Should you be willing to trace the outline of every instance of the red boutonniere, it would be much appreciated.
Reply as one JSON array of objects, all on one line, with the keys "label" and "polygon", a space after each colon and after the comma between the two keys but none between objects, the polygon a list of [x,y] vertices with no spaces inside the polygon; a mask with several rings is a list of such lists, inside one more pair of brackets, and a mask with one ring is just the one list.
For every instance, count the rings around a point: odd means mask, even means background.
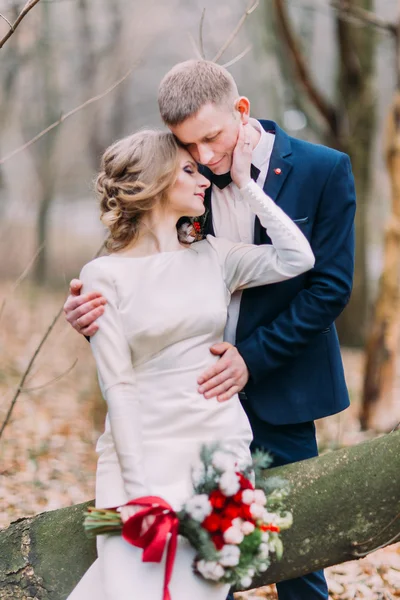
[{"label": "red boutonniere", "polygon": [[208,215],[208,209],[201,216],[193,217],[189,217],[182,219],[178,227],[178,237],[181,242],[190,244],[194,242],[202,240],[205,237],[204,230],[205,223]]}]

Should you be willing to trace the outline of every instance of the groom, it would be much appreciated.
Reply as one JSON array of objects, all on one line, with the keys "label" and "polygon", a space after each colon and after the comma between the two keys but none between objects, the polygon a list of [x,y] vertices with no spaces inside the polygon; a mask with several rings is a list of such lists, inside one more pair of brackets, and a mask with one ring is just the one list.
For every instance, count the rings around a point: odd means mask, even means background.
[{"label": "groom", "polygon": [[[228,174],[241,123],[251,125],[252,177],[299,226],[310,241],[316,260],[313,270],[292,280],[238,292],[232,296],[224,342],[211,348],[211,352],[221,358],[199,378],[199,391],[207,398],[218,396],[218,401],[226,401],[238,391],[253,429],[254,445],[272,452],[275,467],[317,456],[314,420],[340,412],[349,404],[338,340],[334,323],[348,302],[351,293],[354,259],[354,231],[355,197],[353,177],[348,156],[323,146],[312,144],[290,137],[272,121],[258,121],[250,118],[250,104],[248,98],[239,96],[235,81],[224,68],[207,61],[192,60],[176,65],[161,81],[158,100],[162,119],[197,162],[202,164],[212,183],[205,201],[208,209],[203,232],[245,243],[267,244],[272,243],[258,219],[243,202]],[[99,294],[79,295],[80,282],[74,279],[65,308],[68,321],[81,333],[92,336],[98,327],[94,322],[107,308]],[[316,600],[329,599],[324,575],[321,571],[277,584],[279,600]]]}]

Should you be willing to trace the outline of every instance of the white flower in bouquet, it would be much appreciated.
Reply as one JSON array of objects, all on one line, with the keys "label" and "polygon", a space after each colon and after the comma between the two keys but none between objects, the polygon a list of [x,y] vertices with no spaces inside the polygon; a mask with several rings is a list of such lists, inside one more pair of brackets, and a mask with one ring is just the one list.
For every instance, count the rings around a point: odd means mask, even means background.
[{"label": "white flower in bouquet", "polygon": [[195,486],[199,485],[204,479],[206,472],[205,473],[205,468],[203,463],[201,463],[197,465],[192,469],[192,480]]},{"label": "white flower in bouquet", "polygon": [[203,520],[212,513],[212,506],[208,498],[207,494],[200,494],[194,496],[187,501],[185,505],[185,508],[189,515],[195,520],[199,522],[205,521]]},{"label": "white flower in bouquet", "polygon": [[250,534],[254,531],[255,527],[254,524],[249,521],[245,521],[241,526],[241,530],[242,532],[245,536]]},{"label": "white flower in bouquet", "polygon": [[243,523],[244,522],[242,518],[238,517],[232,520],[232,524],[233,526],[239,528],[237,529],[241,529],[241,527]]},{"label": "white flower in bouquet", "polygon": [[249,568],[247,572],[247,575],[252,578],[254,577],[255,573],[255,569],[253,568]]},{"label": "white flower in bouquet", "polygon": [[239,565],[240,555],[240,550],[237,546],[233,545],[225,545],[220,552],[219,563],[225,567],[233,567]]},{"label": "white flower in bouquet", "polygon": [[236,460],[234,456],[220,450],[215,452],[212,458],[212,463],[215,468],[216,469],[223,472],[226,471],[234,471],[236,467]]},{"label": "white flower in bouquet", "polygon": [[276,525],[277,515],[276,513],[271,513],[266,509],[264,509],[263,516],[263,522]]},{"label": "white flower in bouquet", "polygon": [[268,544],[270,540],[270,535],[268,531],[264,531],[266,532],[262,532],[261,538],[262,542]]},{"label": "white flower in bouquet", "polygon": [[260,563],[258,567],[258,569],[261,573],[265,572],[268,568],[268,564],[266,563]]},{"label": "white flower in bouquet", "polygon": [[228,471],[223,473],[219,481],[219,486],[222,493],[226,496],[232,496],[236,494],[240,489],[240,485],[238,477],[234,471]]},{"label": "white flower in bouquet", "polygon": [[264,507],[267,501],[266,496],[263,490],[258,489],[254,491],[254,501],[255,503]]},{"label": "white flower in bouquet", "polygon": [[250,506],[250,512],[253,518],[256,519],[263,519],[265,510],[264,507],[259,504],[253,503]]},{"label": "white flower in bouquet", "polygon": [[220,564],[215,561],[207,561],[203,560],[198,561],[196,565],[197,569],[201,575],[206,578],[214,581],[218,581],[224,576],[225,572],[224,568]]},{"label": "white flower in bouquet", "polygon": [[242,492],[242,502],[249,505],[253,503],[254,501],[254,491],[250,489],[247,489]]},{"label": "white flower in bouquet", "polygon": [[228,544],[233,544],[238,545],[243,541],[244,537],[244,535],[239,528],[232,526],[226,530],[223,535],[224,541]]},{"label": "white flower in bouquet", "polygon": [[275,519],[275,524],[281,528],[279,529],[287,529],[291,527],[293,523],[293,517],[292,513],[288,511],[289,512],[282,513],[284,514]]},{"label": "white flower in bouquet", "polygon": [[268,544],[262,543],[261,543],[259,547],[259,557],[264,560],[268,558],[270,549]]},{"label": "white flower in bouquet", "polygon": [[252,582],[252,578],[248,576],[245,576],[241,578],[240,583],[243,588],[249,588]]}]

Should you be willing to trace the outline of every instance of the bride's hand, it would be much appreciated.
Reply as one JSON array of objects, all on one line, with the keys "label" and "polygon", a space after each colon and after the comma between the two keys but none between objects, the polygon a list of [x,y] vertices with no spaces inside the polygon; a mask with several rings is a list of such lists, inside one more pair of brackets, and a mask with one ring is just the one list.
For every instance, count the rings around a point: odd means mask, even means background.
[{"label": "bride's hand", "polygon": [[239,136],[232,157],[232,164],[230,173],[233,182],[240,188],[244,187],[250,180],[252,153],[252,148],[250,132],[251,130],[251,125],[249,124],[244,125],[240,124]]},{"label": "bride's hand", "polygon": [[[122,522],[125,523],[131,517],[144,508],[140,506],[133,506],[129,505],[127,506],[123,506],[118,509],[120,513]],[[155,518],[154,516],[149,516],[144,519],[141,532],[141,535],[144,535],[154,522]]]}]

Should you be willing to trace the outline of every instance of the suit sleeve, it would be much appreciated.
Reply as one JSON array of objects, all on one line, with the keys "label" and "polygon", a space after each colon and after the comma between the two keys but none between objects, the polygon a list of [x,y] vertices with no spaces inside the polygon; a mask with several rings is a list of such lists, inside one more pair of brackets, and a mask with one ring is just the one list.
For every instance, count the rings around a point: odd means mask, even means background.
[{"label": "suit sleeve", "polygon": [[134,499],[147,493],[144,474],[142,455],[142,441],[141,408],[135,389],[135,377],[132,364],[130,347],[124,334],[120,313],[118,309],[118,300],[116,288],[111,274],[95,260],[85,266],[81,272],[80,278],[83,282],[84,293],[93,290],[99,291],[107,300],[107,309],[99,319],[99,329],[91,338],[91,347],[96,363],[100,385],[107,404],[111,430],[112,435],[120,466],[126,494],[129,499]]},{"label": "suit sleeve", "polygon": [[271,323],[265,326],[260,326],[246,339],[237,344],[238,351],[245,361],[252,380],[256,383],[262,380],[271,371],[282,366],[289,360],[297,356],[315,336],[331,325],[340,314],[348,302],[351,294],[354,265],[354,232],[355,198],[354,182],[349,157],[341,154],[332,168],[321,197],[312,234],[311,244],[315,257],[315,267],[307,276],[306,287],[298,293],[287,308]]},{"label": "suit sleeve", "polygon": [[234,243],[222,238],[214,238],[208,235],[208,240],[217,252],[223,271],[223,276],[227,287],[231,293],[237,290],[279,282],[296,276],[312,268],[314,264],[314,256],[308,241],[301,231],[287,215],[263,191],[255,182],[251,182],[240,190],[243,198],[257,215],[271,238],[273,244],[260,246],[241,243]]}]

